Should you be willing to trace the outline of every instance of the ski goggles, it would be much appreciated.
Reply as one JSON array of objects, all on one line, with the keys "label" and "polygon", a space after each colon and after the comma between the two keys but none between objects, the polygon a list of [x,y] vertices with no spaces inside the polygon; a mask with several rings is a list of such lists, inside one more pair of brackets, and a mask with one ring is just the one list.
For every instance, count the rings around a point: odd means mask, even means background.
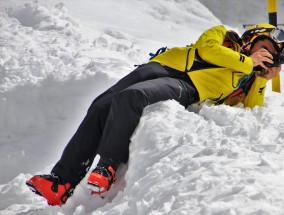
[{"label": "ski goggles", "polygon": [[284,32],[282,29],[276,28],[255,28],[257,29],[247,30],[242,36],[242,38],[241,38],[244,43],[249,43],[258,36],[263,35],[270,36],[268,37],[272,38],[275,43],[279,45],[280,50],[283,46],[284,42]]},{"label": "ski goggles", "polygon": [[284,31],[282,29],[277,28],[273,29],[270,33],[270,37],[278,44],[281,43],[284,43]]}]

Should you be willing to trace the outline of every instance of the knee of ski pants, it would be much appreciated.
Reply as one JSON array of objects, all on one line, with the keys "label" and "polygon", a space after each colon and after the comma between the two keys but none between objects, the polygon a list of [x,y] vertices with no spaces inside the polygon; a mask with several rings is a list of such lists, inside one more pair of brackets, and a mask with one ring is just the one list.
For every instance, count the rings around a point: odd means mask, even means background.
[{"label": "knee of ski pants", "polygon": [[102,132],[105,126],[106,121],[110,111],[111,101],[111,99],[108,103],[100,102],[95,103],[90,107],[84,120],[84,123],[81,124],[84,126],[90,126],[90,125],[94,126],[99,129],[100,132]]},{"label": "knee of ski pants", "polygon": [[103,98],[97,101],[94,101],[91,105],[88,110],[88,114],[92,114],[93,116],[93,114],[108,113],[111,105],[111,97],[106,97],[108,98]]},{"label": "knee of ski pants", "polygon": [[148,104],[147,96],[143,90],[137,89],[133,89],[129,88],[131,89],[126,89],[120,92],[116,95],[112,101],[112,106],[117,108],[119,112],[120,111],[129,111],[131,110],[135,112],[136,114],[141,115],[143,111],[143,110]]}]

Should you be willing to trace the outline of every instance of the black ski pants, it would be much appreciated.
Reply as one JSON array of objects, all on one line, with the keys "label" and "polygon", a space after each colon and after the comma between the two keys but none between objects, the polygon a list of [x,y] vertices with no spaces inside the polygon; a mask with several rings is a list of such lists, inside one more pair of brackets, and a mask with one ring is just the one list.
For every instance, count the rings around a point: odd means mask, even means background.
[{"label": "black ski pants", "polygon": [[96,155],[99,154],[103,158],[110,158],[114,161],[127,163],[129,152],[130,138],[136,127],[142,114],[144,108],[148,105],[161,101],[172,99],[176,100],[185,107],[199,100],[197,91],[187,74],[179,71],[164,67],[157,63],[147,63],[140,66],[102,94],[94,100],[88,110],[87,114],[78,129],[65,148],[60,159],[54,167],[52,171],[70,183],[75,186],[81,181],[88,171]]}]

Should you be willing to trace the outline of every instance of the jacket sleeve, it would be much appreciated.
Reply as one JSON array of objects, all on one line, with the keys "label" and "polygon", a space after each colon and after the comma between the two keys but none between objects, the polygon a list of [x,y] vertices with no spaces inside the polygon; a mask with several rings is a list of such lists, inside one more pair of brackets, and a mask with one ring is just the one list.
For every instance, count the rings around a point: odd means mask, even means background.
[{"label": "jacket sleeve", "polygon": [[221,25],[222,26],[217,26],[212,28],[208,30],[203,33],[195,44],[195,46],[197,49],[199,56],[205,61],[212,64],[242,72],[246,74],[250,74],[253,69],[253,62],[251,58],[224,46],[223,47],[223,42],[225,38],[227,31],[225,27]]},{"label": "jacket sleeve", "polygon": [[244,101],[244,106],[247,107],[253,108],[256,106],[262,106],[263,103],[266,86],[266,84],[268,81],[268,80],[262,77],[259,76],[258,75],[253,83],[251,88]]}]

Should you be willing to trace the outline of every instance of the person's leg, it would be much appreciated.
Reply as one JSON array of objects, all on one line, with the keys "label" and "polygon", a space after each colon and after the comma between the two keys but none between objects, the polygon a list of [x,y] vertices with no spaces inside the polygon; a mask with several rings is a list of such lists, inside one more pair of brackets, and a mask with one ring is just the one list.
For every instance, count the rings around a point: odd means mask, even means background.
[{"label": "person's leg", "polygon": [[[125,77],[107,91],[96,98],[90,107],[85,118],[74,135],[65,148],[61,158],[54,167],[50,175],[38,175],[34,176],[26,182],[30,189],[40,195],[46,198],[49,204],[57,205],[60,204],[64,204],[73,191],[75,187],[85,175],[91,165],[96,154],[101,141],[100,141],[105,129],[105,124],[109,114],[113,97],[126,88],[136,83],[161,77],[181,76],[185,75],[179,72],[175,74],[171,71],[163,67],[156,63],[150,63],[141,66]],[[104,160],[105,159],[101,159],[100,162]]]},{"label": "person's leg", "polygon": [[159,78],[138,83],[131,86],[117,94],[112,100],[110,111],[103,133],[101,140],[101,145],[102,147],[99,152],[102,158],[110,158],[113,160],[120,162],[127,162],[128,158],[130,138],[138,123],[142,114],[144,108],[148,105],[161,101],[172,99],[177,100],[182,106],[186,107],[195,102],[198,101],[198,94],[194,86],[185,81],[177,79],[165,77],[166,78]]},{"label": "person's leg", "polygon": [[142,81],[154,79],[156,78],[170,76],[170,73],[157,63],[150,63],[148,64],[142,65],[123,78],[116,84],[95,99],[89,109],[86,116],[76,132],[65,148],[60,159],[54,167],[51,173],[54,173],[75,186],[78,184],[85,175],[92,164],[93,160],[97,153],[97,151],[101,141],[101,137],[105,127],[106,120],[110,111],[110,107],[113,97],[126,88],[132,85]]},{"label": "person's leg", "polygon": [[128,159],[130,138],[140,119],[144,108],[148,105],[161,101],[172,99],[176,100],[185,107],[199,100],[198,94],[195,88],[188,78],[187,80],[188,81],[165,77],[155,79],[137,83],[125,89],[113,97],[110,109],[103,133],[102,135],[100,148],[98,153],[101,157],[97,166],[89,176],[88,181],[90,188],[94,194],[101,194],[109,190],[111,186],[116,180],[115,173],[118,164],[122,162],[126,163]]},{"label": "person's leg", "polygon": [[178,73],[179,74],[183,74],[181,72],[177,71],[174,72],[170,70],[172,69],[167,69],[159,64],[154,62],[149,63],[140,65],[134,70],[130,73],[121,79],[114,85],[96,98],[91,105],[89,109],[89,111],[91,111],[93,106],[99,100],[106,98],[106,96],[111,96],[132,85],[142,81],[149,80],[161,77],[176,77]]}]

